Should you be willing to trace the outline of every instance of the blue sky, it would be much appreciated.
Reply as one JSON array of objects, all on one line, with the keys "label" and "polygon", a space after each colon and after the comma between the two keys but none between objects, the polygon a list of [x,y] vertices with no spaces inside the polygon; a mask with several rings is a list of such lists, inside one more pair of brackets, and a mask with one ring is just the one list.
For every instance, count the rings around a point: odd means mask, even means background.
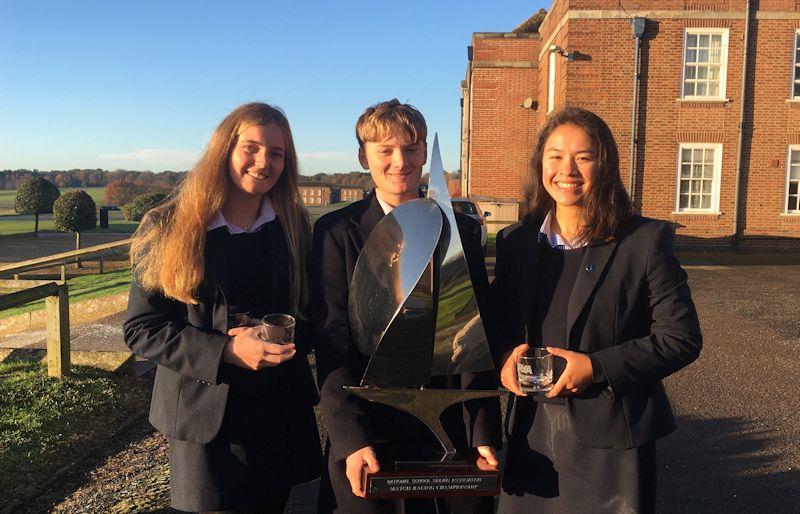
[{"label": "blue sky", "polygon": [[0,169],[35,168],[42,170],[80,168],[178,170],[191,168],[217,123],[234,107],[248,101],[265,101],[282,107],[292,125],[303,174],[358,170],[353,123],[366,106],[393,96],[416,105],[426,117],[430,131],[439,135],[445,169],[458,169],[460,129],[459,82],[463,79],[472,32],[509,31],[549,2],[513,0],[372,1],[340,0],[293,2],[255,1],[238,3],[171,1],[52,1],[0,0]]}]

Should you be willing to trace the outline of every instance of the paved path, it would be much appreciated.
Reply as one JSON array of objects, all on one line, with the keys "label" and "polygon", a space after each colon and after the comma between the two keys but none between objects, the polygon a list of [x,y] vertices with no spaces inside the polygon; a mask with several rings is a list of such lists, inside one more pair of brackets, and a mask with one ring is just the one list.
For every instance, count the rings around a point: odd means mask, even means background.
[{"label": "paved path", "polygon": [[700,316],[704,337],[704,347],[699,360],[665,381],[677,416],[678,431],[659,442],[659,512],[800,512],[800,415],[800,274],[800,266],[698,266],[689,268],[690,283]]}]

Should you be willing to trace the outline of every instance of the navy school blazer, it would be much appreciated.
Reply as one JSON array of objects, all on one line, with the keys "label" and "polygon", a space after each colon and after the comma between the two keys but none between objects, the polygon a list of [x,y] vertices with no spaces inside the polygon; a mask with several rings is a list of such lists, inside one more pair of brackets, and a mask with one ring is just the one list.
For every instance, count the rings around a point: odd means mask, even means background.
[{"label": "navy school blazer", "polygon": [[[577,437],[589,447],[622,449],[640,446],[670,433],[675,427],[672,411],[661,380],[697,359],[702,346],[701,330],[684,271],[674,254],[674,235],[671,226],[660,221],[634,216],[623,235],[612,241],[588,246],[568,303],[567,321],[569,350],[589,354],[594,370],[593,385],[579,395],[567,397],[566,403]],[[492,289],[496,333],[494,354],[498,358],[523,342],[525,324],[536,324],[534,313],[539,222],[517,223],[501,231],[497,238],[497,261]],[[507,429],[509,438],[527,431],[517,421],[531,416],[517,415],[516,408],[536,409],[529,398],[520,399],[512,396]]]},{"label": "navy school blazer", "polygon": [[[225,295],[228,285],[228,267],[222,245],[214,235],[225,227],[208,232],[205,251],[205,278],[200,288],[198,305],[188,305],[166,297],[158,292],[145,290],[136,281],[132,284],[127,312],[123,328],[125,342],[134,353],[157,364],[149,418],[152,425],[168,438],[207,444],[218,434],[223,420],[229,390],[221,360],[223,348],[228,341],[228,311]],[[273,374],[269,384],[276,394],[267,396],[265,401],[281,401],[298,408],[309,407],[318,403],[319,397],[306,356],[314,346],[309,324],[298,320],[296,328],[296,354],[294,358],[274,368],[266,368],[257,372]],[[283,230],[278,220],[263,225],[271,253],[271,267],[276,271],[271,277],[270,304],[281,312],[290,312],[290,257]]]}]

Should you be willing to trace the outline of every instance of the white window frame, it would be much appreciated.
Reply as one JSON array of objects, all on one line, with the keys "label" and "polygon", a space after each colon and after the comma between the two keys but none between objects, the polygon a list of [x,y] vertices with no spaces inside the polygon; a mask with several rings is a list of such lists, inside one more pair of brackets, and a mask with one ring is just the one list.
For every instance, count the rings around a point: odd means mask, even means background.
[{"label": "white window frame", "polygon": [[[679,143],[676,158],[676,172],[674,213],[687,214],[719,214],[722,155],[723,145],[719,143]],[[697,149],[714,149],[713,174],[711,204],[709,208],[680,208],[682,152],[684,150],[694,150]]]},{"label": "white window frame", "polygon": [[[714,101],[727,100],[726,93],[726,88],[729,34],[729,29],[725,28],[685,28],[682,49],[682,64],[680,90],[680,96],[682,100],[697,101]],[[688,39],[689,35],[702,35],[700,34],[722,35],[720,63],[720,73],[719,96],[711,96],[685,95],[686,73],[687,66],[686,59]]]},{"label": "white window frame", "polygon": [[555,92],[555,78],[556,56],[556,52],[550,51],[549,55],[548,68],[548,96],[547,113],[552,112],[554,108]]},{"label": "white window frame", "polygon": [[[784,207],[784,213],[788,215],[800,215],[800,209],[794,210],[788,210],[789,195],[790,175],[792,165],[791,162],[791,156],[792,152],[796,152],[800,153],[800,145],[789,145],[787,151],[787,156],[786,179],[784,201],[783,205]],[[800,192],[800,183],[798,186]]]},{"label": "white window frame", "polygon": [[[800,29],[796,29],[795,33],[793,51],[793,67],[792,80],[790,92],[790,99],[800,101]],[[797,95],[795,92],[796,88],[798,91]]]}]

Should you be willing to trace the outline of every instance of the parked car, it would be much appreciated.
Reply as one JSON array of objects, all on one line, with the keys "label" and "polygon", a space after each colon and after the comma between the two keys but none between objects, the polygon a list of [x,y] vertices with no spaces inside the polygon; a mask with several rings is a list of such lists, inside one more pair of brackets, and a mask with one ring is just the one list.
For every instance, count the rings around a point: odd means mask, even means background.
[{"label": "parked car", "polygon": [[468,198],[453,198],[451,201],[455,212],[459,212],[467,215],[478,221],[481,228],[481,245],[485,252],[486,249],[487,237],[487,229],[485,221],[486,217],[490,216],[490,212],[481,212],[476,202]]}]

